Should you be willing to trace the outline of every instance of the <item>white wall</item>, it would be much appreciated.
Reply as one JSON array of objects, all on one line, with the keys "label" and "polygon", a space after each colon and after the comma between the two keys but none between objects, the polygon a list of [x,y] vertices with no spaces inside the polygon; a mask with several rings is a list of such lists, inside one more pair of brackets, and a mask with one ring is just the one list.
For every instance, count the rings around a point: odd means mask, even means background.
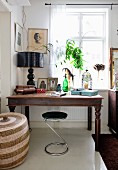
[{"label": "white wall", "polygon": [[22,7],[20,7],[12,6],[11,19],[11,94],[13,94],[13,89],[14,91],[15,87],[18,83],[20,81],[22,85],[23,80],[22,77],[22,72],[19,74],[21,75],[19,79],[18,75],[18,68],[15,66],[17,66],[16,62],[17,64],[17,51],[16,53],[14,45],[15,39],[15,23],[18,23],[22,28],[23,23],[22,25]]},{"label": "white wall", "polygon": [[7,105],[7,99],[6,97],[12,94],[13,94],[13,89],[14,89],[16,85],[18,80],[17,79],[16,59],[16,53],[14,48],[15,32],[15,24],[16,22],[22,25],[22,9],[23,8],[19,7],[8,6],[8,4],[7,3],[7,8],[9,7],[9,9],[3,12],[0,12],[0,39],[1,63],[1,101],[1,112],[5,112],[9,111]]},{"label": "white wall", "polygon": [[10,67],[11,57],[10,52],[11,54],[11,47],[10,49],[11,44],[10,39],[11,39],[10,32],[11,34],[10,21],[10,13],[7,12],[3,13],[5,12],[1,13],[0,14],[0,19],[1,31],[0,29],[1,35],[1,112],[5,112],[6,111],[6,107],[5,107],[7,103],[6,98],[6,96],[10,94],[11,80],[11,76]]},{"label": "white wall", "polygon": [[118,31],[117,33],[118,27],[118,20],[117,15],[118,17],[118,6],[113,7],[113,10],[110,10],[110,14],[111,18],[110,23],[110,36],[111,40],[110,43],[110,47],[117,48],[118,48]]}]

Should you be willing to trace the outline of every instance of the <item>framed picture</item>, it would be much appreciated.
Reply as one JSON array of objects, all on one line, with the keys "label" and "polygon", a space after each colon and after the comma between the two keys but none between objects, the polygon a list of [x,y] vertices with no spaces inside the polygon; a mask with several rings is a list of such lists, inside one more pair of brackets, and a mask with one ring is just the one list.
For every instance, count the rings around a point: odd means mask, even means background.
[{"label": "framed picture", "polygon": [[118,73],[118,48],[110,48],[110,87],[113,88],[115,84],[113,83],[115,83],[116,75],[114,74]]},{"label": "framed picture", "polygon": [[20,25],[16,23],[15,26],[15,51],[20,52],[22,51],[23,45],[23,29]]},{"label": "framed picture", "polygon": [[35,51],[42,53],[47,53],[47,51],[45,47],[43,46],[46,45],[48,42],[48,29],[33,28],[29,28],[28,31],[28,50]]},{"label": "framed picture", "polygon": [[50,77],[48,79],[48,90],[51,91],[55,91],[58,83],[58,78],[54,78]]},{"label": "framed picture", "polygon": [[47,90],[48,86],[47,85],[47,78],[38,78],[38,88]]}]

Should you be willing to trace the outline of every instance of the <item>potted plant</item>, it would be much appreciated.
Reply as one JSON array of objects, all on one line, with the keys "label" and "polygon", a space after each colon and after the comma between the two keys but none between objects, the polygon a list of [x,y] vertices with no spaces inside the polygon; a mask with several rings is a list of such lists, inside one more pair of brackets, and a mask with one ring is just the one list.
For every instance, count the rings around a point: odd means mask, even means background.
[{"label": "potted plant", "polygon": [[[83,62],[84,62],[83,58],[83,54],[81,48],[76,45],[74,40],[68,39],[66,42],[66,46],[64,47],[58,47],[58,50],[56,52],[56,56],[58,56],[58,58],[63,59],[54,65],[56,65],[56,68],[60,62],[61,66],[62,65],[66,63],[68,60],[72,66],[73,65],[75,68],[82,70],[83,70]],[[65,50],[63,49],[66,48]]]},{"label": "potted plant", "polygon": [[70,61],[70,65],[71,64],[76,68],[82,70],[83,70],[83,62],[84,62],[83,58],[83,54],[81,49],[77,46],[76,45],[74,40],[72,40],[68,39],[66,42],[66,55],[65,59]]}]

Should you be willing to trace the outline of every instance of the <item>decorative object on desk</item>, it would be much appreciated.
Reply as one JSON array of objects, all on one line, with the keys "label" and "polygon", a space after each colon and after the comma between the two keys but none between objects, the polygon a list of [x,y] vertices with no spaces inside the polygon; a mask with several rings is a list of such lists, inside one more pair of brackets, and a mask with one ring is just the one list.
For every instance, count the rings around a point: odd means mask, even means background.
[{"label": "decorative object on desk", "polygon": [[58,78],[48,77],[48,90],[51,91],[56,91],[57,86],[58,82]]},{"label": "decorative object on desk", "polygon": [[65,77],[63,81],[63,87],[62,88],[64,92],[68,92],[68,81],[65,73],[65,76],[63,77]]},{"label": "decorative object on desk", "polygon": [[36,89],[37,93],[45,93],[46,91],[46,89],[42,89],[38,88]]},{"label": "decorative object on desk", "polygon": [[62,71],[64,70],[68,81],[68,90],[70,90],[74,85],[74,76],[68,68],[63,68]]},{"label": "decorative object on desk", "polygon": [[42,53],[47,53],[46,45],[48,42],[48,29],[34,28],[29,28],[28,31],[28,50],[31,51],[36,51]]},{"label": "decorative object on desk", "polygon": [[28,153],[29,147],[29,129],[27,120],[26,116],[20,113],[11,112],[9,113],[1,113],[0,116],[0,169],[7,169],[5,170],[11,169],[23,163]]},{"label": "decorative object on desk", "polygon": [[36,88],[32,85],[23,86],[21,85],[17,85],[15,89],[14,90],[15,93],[18,94],[29,94],[36,93]]},{"label": "decorative object on desk", "polygon": [[79,93],[83,96],[93,96],[98,95],[98,90],[91,90],[85,89],[87,90],[83,90]]},{"label": "decorative object on desk", "polygon": [[79,89],[75,89],[71,90],[71,95],[76,95],[89,96],[93,96],[98,95],[98,90],[90,90],[82,88],[77,88]]},{"label": "decorative object on desk", "polygon": [[38,89],[43,89],[47,90],[48,87],[47,78],[38,78]]},{"label": "decorative object on desk", "polygon": [[61,92],[61,84],[58,84],[56,88],[56,92]]},{"label": "decorative object on desk", "polygon": [[94,69],[98,71],[98,79],[99,77],[99,72],[100,70],[104,70],[105,69],[105,65],[101,64],[95,64],[93,67]]},{"label": "decorative object on desk", "polygon": [[92,79],[91,75],[88,71],[88,69],[86,69],[86,70],[82,75],[82,88],[87,89],[92,89]]},{"label": "decorative object on desk", "polygon": [[100,71],[105,69],[105,65],[103,64],[96,64],[92,67],[98,72],[98,76],[96,76],[97,78],[96,82],[97,80],[96,87],[97,88],[102,88],[103,86],[102,79],[103,81],[102,75],[100,75]]},{"label": "decorative object on desk", "polygon": [[71,90],[71,95],[81,95],[81,91],[85,89],[83,88],[79,88]]},{"label": "decorative object on desk", "polygon": [[35,76],[34,77],[33,71],[33,67],[38,68],[43,68],[44,66],[44,60],[43,62],[44,58],[44,54],[43,53],[33,52],[18,52],[17,57],[17,67],[29,67],[28,71],[29,73],[27,77],[28,78],[27,85],[35,85],[35,81],[33,80]]},{"label": "decorative object on desk", "polygon": [[15,25],[15,51],[20,52],[22,51],[23,45],[23,29],[17,22]]}]

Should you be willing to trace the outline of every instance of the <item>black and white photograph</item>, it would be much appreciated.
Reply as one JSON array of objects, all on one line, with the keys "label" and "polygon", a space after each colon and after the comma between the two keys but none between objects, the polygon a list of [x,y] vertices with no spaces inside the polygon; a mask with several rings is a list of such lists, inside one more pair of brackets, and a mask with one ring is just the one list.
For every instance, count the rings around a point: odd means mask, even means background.
[{"label": "black and white photograph", "polygon": [[23,30],[21,26],[17,23],[15,25],[15,51],[20,52],[21,52],[23,47],[23,42],[22,44],[23,40]]}]

